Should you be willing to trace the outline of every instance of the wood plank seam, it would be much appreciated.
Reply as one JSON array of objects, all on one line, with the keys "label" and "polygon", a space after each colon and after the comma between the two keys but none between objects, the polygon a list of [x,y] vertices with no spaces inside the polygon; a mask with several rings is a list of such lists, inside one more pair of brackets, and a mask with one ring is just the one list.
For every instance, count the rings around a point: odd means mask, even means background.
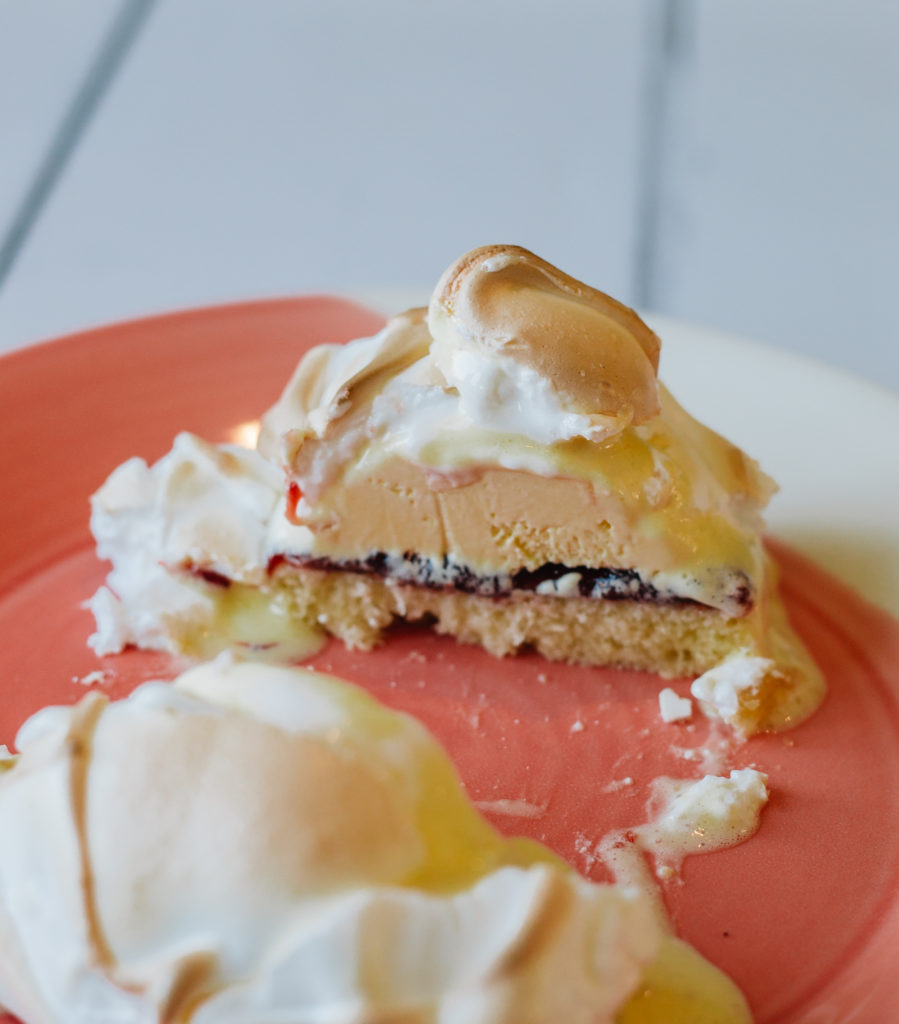
[{"label": "wood plank seam", "polygon": [[84,77],[69,103],[0,245],[0,289],[4,283],[20,251],[98,107],[139,34],[156,0],[126,0],[115,17]]},{"label": "wood plank seam", "polygon": [[667,174],[666,159],[670,131],[671,95],[679,65],[684,61],[691,44],[695,12],[692,0],[650,0],[642,102],[635,236],[634,264],[632,274],[636,307],[643,309],[656,308],[659,290],[659,244],[663,212],[665,179]]}]

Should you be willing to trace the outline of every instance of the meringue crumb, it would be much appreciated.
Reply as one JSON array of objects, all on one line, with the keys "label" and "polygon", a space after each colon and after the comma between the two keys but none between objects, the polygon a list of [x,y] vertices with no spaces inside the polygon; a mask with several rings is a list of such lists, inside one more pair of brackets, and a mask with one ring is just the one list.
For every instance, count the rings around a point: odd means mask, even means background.
[{"label": "meringue crumb", "polygon": [[569,731],[571,734],[578,733],[584,731],[585,727],[584,723],[580,719],[576,719],[571,725]]},{"label": "meringue crumb", "polygon": [[572,571],[556,579],[542,581],[537,585],[536,592],[541,595],[571,596],[578,593],[581,577],[579,572]]},{"label": "meringue crumb", "polygon": [[707,775],[698,780],[682,780],[660,777],[654,781],[655,799],[661,803],[661,811],[649,822],[637,830],[641,847],[661,862],[677,867],[684,857],[701,852],[710,852],[738,844],[753,835],[759,827],[759,816],[769,797],[766,774],[750,768],[731,770],[729,777]]},{"label": "meringue crumb", "polygon": [[612,793],[634,785],[632,777],[625,777],[618,780],[614,780],[610,782],[603,788],[602,792],[607,793]]},{"label": "meringue crumb", "polygon": [[667,723],[689,720],[692,716],[693,708],[690,698],[681,698],[672,688],[664,688],[658,693],[661,718]]},{"label": "meringue crumb", "polygon": [[537,805],[523,799],[501,799],[492,801],[475,801],[475,807],[484,812],[513,817],[533,818],[542,817],[546,812],[546,805]]},{"label": "meringue crumb", "polygon": [[695,748],[684,748],[671,745],[670,750],[672,754],[688,761],[699,761],[703,755],[702,751]]},{"label": "meringue crumb", "polygon": [[776,663],[771,659],[749,655],[746,651],[739,651],[730,655],[716,666],[696,678],[691,685],[691,692],[706,716],[719,719],[738,731],[749,733],[757,731],[763,711],[763,698],[766,687],[770,680],[781,678]]},{"label": "meringue crumb", "polygon": [[599,859],[599,844],[583,833],[577,833],[575,837],[575,852],[583,858],[584,866],[584,871],[589,872]]},{"label": "meringue crumb", "polygon": [[97,685],[102,685],[108,681],[109,673],[105,670],[94,670],[81,677],[74,676],[72,681],[86,687]]}]

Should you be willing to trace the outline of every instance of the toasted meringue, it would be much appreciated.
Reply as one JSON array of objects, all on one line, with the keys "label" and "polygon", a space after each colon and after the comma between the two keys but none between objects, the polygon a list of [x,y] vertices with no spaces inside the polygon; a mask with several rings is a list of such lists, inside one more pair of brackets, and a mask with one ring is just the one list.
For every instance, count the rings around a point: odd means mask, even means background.
[{"label": "toasted meringue", "polygon": [[458,380],[460,357],[475,356],[498,365],[524,370],[550,385],[562,410],[587,418],[584,436],[598,441],[627,425],[645,423],[660,411],[656,380],[660,347],[659,339],[633,311],[602,292],[581,283],[525,249],[508,245],[489,245],[470,251],[449,267],[436,286],[428,309],[428,325],[433,338],[432,355],[449,380]]},{"label": "toasted meringue", "polygon": [[19,760],[0,775],[0,1002],[30,1024],[72,1024],[76,1022],[235,1024],[298,1020],[351,1024],[363,1019],[478,1024],[608,1024],[633,991],[666,937],[650,900],[636,889],[587,883],[535,843],[501,838],[468,803],[446,757],[417,722],[382,708],[356,688],[316,673],[220,660],[185,673],[173,686],[151,682],[115,704],[93,693],[74,708],[45,708],[19,731]]}]

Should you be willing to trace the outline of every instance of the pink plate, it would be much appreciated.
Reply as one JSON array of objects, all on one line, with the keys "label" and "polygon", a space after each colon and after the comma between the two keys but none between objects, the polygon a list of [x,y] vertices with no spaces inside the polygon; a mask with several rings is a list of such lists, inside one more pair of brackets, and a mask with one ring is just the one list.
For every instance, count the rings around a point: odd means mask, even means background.
[{"label": "pink plate", "polygon": [[[678,931],[737,981],[761,1024],[879,1024],[899,1019],[899,736],[899,624],[782,546],[775,546],[790,614],[829,677],[830,695],[813,720],[788,735],[758,737],[732,751],[731,762],[766,770],[773,794],[757,836],[737,848],[685,861],[681,879],[667,884],[665,896]],[[115,465],[134,453],[155,460],[183,428],[217,441],[271,404],[299,357],[311,345],[372,333],[381,323],[375,314],[338,299],[307,298],[200,310],[118,325],[35,347],[0,359],[0,479],[4,484],[0,510],[0,742],[11,742],[22,719],[44,704],[76,701],[85,691],[84,676],[102,670],[99,687],[118,697],[146,678],[171,677],[175,666],[164,656],[132,652],[100,660],[84,645],[92,623],[82,604],[104,577],[88,536],[87,498]],[[705,722],[665,725],[657,714],[659,681],[651,676],[550,664],[531,654],[503,661],[417,630],[402,630],[374,654],[357,654],[331,643],[312,663],[360,683],[388,703],[419,716],[447,746],[473,798],[492,806],[491,816],[502,830],[542,838],[579,869],[596,878],[605,877],[594,847],[604,832],[644,821],[648,782],[659,773],[691,778],[701,771],[682,751],[701,747],[709,731]]]}]

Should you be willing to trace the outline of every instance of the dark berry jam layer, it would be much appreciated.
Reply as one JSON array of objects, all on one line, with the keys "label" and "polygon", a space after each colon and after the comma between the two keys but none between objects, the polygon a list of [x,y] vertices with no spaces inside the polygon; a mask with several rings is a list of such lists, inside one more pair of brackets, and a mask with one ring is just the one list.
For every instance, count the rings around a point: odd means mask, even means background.
[{"label": "dark berry jam layer", "polygon": [[[279,553],[268,562],[270,575],[284,565],[334,572],[348,572],[393,579],[399,582],[439,590],[454,591],[481,596],[504,597],[516,592],[532,592],[617,601],[624,600],[660,604],[703,605],[695,600],[658,589],[642,578],[637,570],[625,568],[570,566],[554,562],[546,563],[536,569],[519,569],[515,573],[483,575],[445,556],[439,561],[410,551],[395,556],[384,552],[375,552],[362,559],[334,560],[326,557]],[[736,585],[728,586],[728,599],[744,613],[752,607],[752,591],[747,577],[741,573],[736,576]]]}]

